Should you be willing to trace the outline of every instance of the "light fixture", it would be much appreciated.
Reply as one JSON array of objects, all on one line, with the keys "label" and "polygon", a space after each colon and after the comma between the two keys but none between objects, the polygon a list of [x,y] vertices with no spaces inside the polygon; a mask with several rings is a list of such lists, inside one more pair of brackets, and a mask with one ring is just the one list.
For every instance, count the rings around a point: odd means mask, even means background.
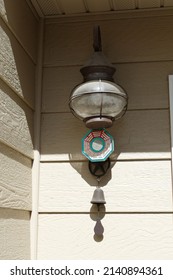
[{"label": "light fixture", "polygon": [[94,37],[94,41],[93,45],[94,49],[94,53],[89,60],[80,70],[82,74],[84,79],[83,83],[78,85],[72,90],[69,102],[69,106],[73,114],[78,118],[84,121],[87,127],[94,129],[107,128],[112,126],[113,121],[121,117],[125,112],[127,108],[127,95],[123,88],[118,85],[114,82],[113,75],[115,71],[114,67],[108,60],[102,51],[100,28],[99,26],[96,26],[93,33]]},{"label": "light fixture", "polygon": [[[72,90],[69,101],[69,106],[72,113],[78,118],[84,121],[86,126],[91,129],[82,139],[82,152],[89,160],[89,172],[96,177],[98,182],[98,185],[95,190],[91,202],[93,204],[97,204],[99,213],[100,205],[104,205],[106,203],[103,191],[99,186],[100,178],[105,175],[110,166],[110,161],[109,156],[114,150],[114,138],[104,129],[111,127],[114,121],[122,117],[127,109],[128,98],[126,93],[123,88],[118,85],[114,82],[113,76],[115,72],[115,67],[111,64],[103,53],[102,49],[100,27],[95,25],[93,35],[93,42],[94,52],[89,60],[80,70],[83,76],[83,83],[79,84]],[[101,228],[100,224],[100,220],[98,220],[99,228]]]}]

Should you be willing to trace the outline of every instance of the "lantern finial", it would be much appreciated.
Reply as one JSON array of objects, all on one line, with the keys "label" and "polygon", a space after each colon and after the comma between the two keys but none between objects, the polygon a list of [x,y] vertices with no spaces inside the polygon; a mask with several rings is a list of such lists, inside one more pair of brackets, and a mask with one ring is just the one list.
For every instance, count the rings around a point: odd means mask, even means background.
[{"label": "lantern finial", "polygon": [[93,47],[95,52],[100,52],[102,51],[102,47],[101,38],[100,26],[96,25],[95,27],[94,25],[93,34]]}]

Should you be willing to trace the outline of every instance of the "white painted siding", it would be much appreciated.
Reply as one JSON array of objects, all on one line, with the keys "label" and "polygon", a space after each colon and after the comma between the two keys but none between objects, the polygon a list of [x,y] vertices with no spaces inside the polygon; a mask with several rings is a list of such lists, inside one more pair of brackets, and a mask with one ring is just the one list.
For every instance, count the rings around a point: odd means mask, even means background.
[{"label": "white painted siding", "polygon": [[0,72],[0,167],[0,259],[30,259],[30,212],[32,208],[31,196],[32,186],[31,187],[32,177],[33,141],[34,113],[35,77],[36,55],[37,21],[29,7],[26,1],[21,0],[13,1],[6,1],[0,0]]}]

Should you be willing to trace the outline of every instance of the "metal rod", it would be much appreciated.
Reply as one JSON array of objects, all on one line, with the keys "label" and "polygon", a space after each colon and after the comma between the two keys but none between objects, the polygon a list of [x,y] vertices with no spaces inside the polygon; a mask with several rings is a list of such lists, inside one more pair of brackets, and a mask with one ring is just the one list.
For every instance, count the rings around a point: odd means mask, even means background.
[{"label": "metal rod", "polygon": [[101,53],[102,49],[101,36],[100,26],[96,25],[95,27],[94,25],[93,34],[93,47],[95,52],[99,52],[100,51]]}]

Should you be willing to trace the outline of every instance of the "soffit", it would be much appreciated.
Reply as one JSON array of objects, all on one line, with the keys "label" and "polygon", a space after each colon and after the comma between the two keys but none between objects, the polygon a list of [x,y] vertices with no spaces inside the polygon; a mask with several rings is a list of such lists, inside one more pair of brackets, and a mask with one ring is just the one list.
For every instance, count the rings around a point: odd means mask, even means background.
[{"label": "soffit", "polygon": [[173,7],[173,0],[30,0],[36,10],[40,16],[45,17],[63,16],[66,15],[68,16],[73,15],[80,15],[100,13],[110,13],[113,11],[120,11],[124,12],[128,11],[154,9],[161,10],[168,9]]}]

